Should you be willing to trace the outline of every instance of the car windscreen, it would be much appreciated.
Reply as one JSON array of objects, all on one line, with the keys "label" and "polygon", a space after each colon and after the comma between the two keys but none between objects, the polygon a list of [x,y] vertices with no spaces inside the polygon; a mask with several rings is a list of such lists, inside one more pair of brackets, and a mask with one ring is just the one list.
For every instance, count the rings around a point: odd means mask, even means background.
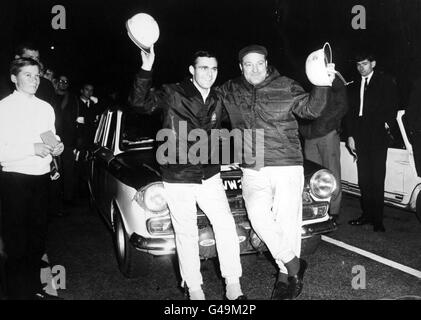
[{"label": "car windscreen", "polygon": [[121,150],[135,149],[145,147],[154,143],[157,131],[161,128],[161,121],[159,116],[155,116],[140,114],[132,112],[124,112],[122,116],[121,122],[120,145]]}]

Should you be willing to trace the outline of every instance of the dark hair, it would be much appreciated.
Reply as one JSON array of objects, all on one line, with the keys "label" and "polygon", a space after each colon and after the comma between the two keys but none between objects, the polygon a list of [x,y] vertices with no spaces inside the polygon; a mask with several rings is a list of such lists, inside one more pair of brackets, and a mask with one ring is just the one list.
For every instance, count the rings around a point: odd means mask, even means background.
[{"label": "dark hair", "polygon": [[189,65],[195,66],[197,62],[197,59],[201,57],[214,58],[217,60],[217,58],[215,54],[209,51],[203,50],[198,50],[200,51],[196,51],[192,56],[191,60],[191,64]]},{"label": "dark hair", "polygon": [[81,86],[81,89],[83,89],[87,86],[93,86],[91,87],[95,88],[94,84],[91,82],[83,82]]},{"label": "dark hair", "polygon": [[368,61],[373,62],[371,61],[377,60],[376,59],[375,55],[371,52],[358,52],[355,56],[355,62],[359,62],[367,59]]},{"label": "dark hair", "polygon": [[16,47],[15,51],[15,55],[21,56],[24,54],[25,50],[38,51],[40,50],[32,43],[30,42],[23,42]]},{"label": "dark hair", "polygon": [[13,60],[10,65],[9,72],[10,70],[10,75],[15,75],[16,77],[23,67],[28,66],[38,66],[39,70],[41,70],[41,66],[40,65],[36,60],[29,58],[19,58],[14,60]]}]

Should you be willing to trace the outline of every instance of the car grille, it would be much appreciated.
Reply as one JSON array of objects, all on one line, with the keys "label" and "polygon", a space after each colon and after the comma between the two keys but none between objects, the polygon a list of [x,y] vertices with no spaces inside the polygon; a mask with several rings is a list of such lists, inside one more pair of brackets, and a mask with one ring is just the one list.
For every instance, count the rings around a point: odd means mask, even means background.
[{"label": "car grille", "polygon": [[[234,217],[236,224],[240,224],[249,223],[247,217],[244,201],[241,195],[238,195],[233,197],[229,197],[228,200],[230,206],[231,212]],[[198,227],[201,228],[208,226],[210,223],[208,219],[201,209],[197,206],[198,218]]]},{"label": "car grille", "polygon": [[[328,202],[314,202],[309,193],[305,191],[303,193],[303,221],[321,218],[325,216],[327,213],[329,206]],[[231,211],[235,219],[236,223],[247,221],[247,216],[244,201],[241,195],[235,195],[237,196],[228,197],[228,201],[230,206]],[[199,228],[210,224],[208,220],[201,209],[197,207]],[[201,220],[203,220],[201,225],[200,223]]]},{"label": "car grille", "polygon": [[[247,229],[250,225],[247,215],[245,211],[241,212],[233,213],[234,220],[237,225],[244,225]],[[198,212],[197,222],[199,230],[200,229],[201,229],[210,225],[212,225],[211,224],[207,217],[202,213],[204,212]]]}]

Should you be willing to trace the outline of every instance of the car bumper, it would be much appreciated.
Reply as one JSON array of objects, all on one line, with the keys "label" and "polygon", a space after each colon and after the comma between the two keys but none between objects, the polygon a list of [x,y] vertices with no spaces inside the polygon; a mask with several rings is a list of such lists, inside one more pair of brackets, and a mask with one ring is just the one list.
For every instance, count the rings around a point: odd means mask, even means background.
[{"label": "car bumper", "polygon": [[[166,255],[175,253],[175,243],[174,238],[146,238],[139,235],[134,232],[130,238],[131,244],[138,250],[154,255]],[[336,225],[330,218],[329,220],[317,223],[305,225],[302,226],[302,240],[304,241],[314,236],[331,232],[337,229]],[[250,246],[240,253],[251,253],[256,251]]]},{"label": "car bumper", "polygon": [[337,230],[337,226],[335,222],[331,219],[327,219],[329,220],[317,223],[304,225],[302,227],[302,239],[304,239],[317,235],[328,233]]}]

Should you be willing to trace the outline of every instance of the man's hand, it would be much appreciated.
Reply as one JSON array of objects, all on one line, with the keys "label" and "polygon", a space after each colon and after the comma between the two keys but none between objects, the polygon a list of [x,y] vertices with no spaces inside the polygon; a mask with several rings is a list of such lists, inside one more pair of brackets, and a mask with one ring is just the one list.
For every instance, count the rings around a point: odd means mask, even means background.
[{"label": "man's hand", "polygon": [[46,144],[42,143],[35,143],[34,146],[35,155],[39,156],[43,158],[47,156],[52,153],[53,149],[52,147]]},{"label": "man's hand", "polygon": [[56,145],[52,151],[52,156],[57,156],[61,155],[64,149],[64,144],[60,142],[60,143]]},{"label": "man's hand", "polygon": [[76,122],[80,124],[85,124],[85,120],[84,117],[77,117]]},{"label": "man's hand", "polygon": [[357,159],[357,155],[356,151],[355,140],[354,141],[353,137],[348,137],[347,145],[350,151],[352,156],[353,156],[355,162]]},{"label": "man's hand", "polygon": [[150,49],[150,53],[148,54],[141,50],[142,62],[142,69],[146,71],[151,71],[155,59],[154,46],[152,45]]},{"label": "man's hand", "polygon": [[332,84],[336,76],[335,65],[334,63],[328,63],[327,66],[327,70],[328,76],[331,82]]}]

